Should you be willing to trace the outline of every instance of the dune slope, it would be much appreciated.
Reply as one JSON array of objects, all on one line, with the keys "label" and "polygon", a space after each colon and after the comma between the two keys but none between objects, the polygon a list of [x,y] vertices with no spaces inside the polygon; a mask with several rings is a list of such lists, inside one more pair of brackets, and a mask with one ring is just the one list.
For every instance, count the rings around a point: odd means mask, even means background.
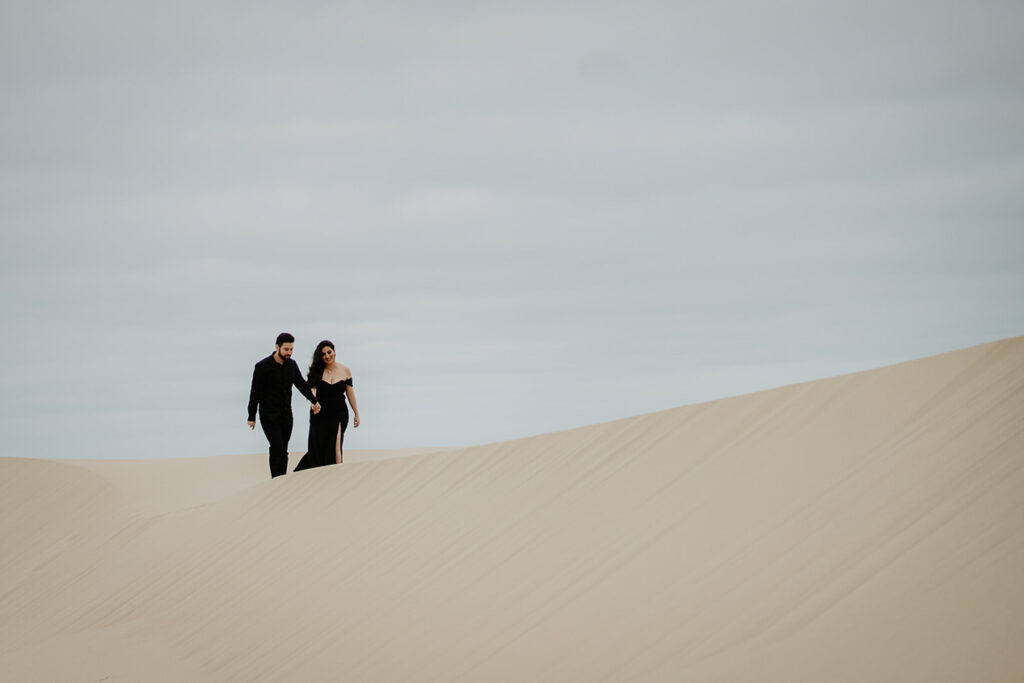
[{"label": "dune slope", "polygon": [[264,455],[125,463],[0,459],[0,668],[18,680],[294,680],[1007,681],[1024,676],[1024,337],[885,368],[514,441],[393,458],[366,457],[335,467],[266,480]]}]

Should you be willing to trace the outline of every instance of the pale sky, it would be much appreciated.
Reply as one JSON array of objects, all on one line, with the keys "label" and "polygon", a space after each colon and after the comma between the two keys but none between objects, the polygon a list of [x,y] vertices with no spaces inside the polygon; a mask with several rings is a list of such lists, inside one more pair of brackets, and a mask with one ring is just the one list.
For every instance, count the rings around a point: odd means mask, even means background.
[{"label": "pale sky", "polygon": [[[330,338],[353,374],[364,425],[346,433],[346,448],[466,445],[532,435],[863,369],[1024,333],[1024,2],[517,2],[213,3],[5,2],[0,10],[0,201],[3,345],[1,455],[100,458],[195,456],[265,452],[266,440],[243,424],[252,365],[271,352],[278,331],[296,334],[296,359],[305,371],[317,341]],[[295,392],[296,426],[290,449],[305,450],[306,405]]]}]

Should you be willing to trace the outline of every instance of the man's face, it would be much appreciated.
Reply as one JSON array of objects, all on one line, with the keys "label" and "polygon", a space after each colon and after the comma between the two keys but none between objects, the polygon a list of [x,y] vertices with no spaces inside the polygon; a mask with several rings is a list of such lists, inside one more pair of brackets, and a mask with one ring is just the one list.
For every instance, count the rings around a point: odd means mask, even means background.
[{"label": "man's face", "polygon": [[276,347],[278,356],[283,360],[287,360],[291,358],[293,350],[294,344],[292,343],[285,343]]}]

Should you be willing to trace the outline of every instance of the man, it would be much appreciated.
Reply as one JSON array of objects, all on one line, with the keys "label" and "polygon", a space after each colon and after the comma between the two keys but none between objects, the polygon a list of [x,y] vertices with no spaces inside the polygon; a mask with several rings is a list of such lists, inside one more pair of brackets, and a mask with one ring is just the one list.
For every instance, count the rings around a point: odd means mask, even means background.
[{"label": "man", "polygon": [[291,357],[294,346],[294,337],[288,333],[280,333],[277,338],[274,353],[255,364],[248,406],[248,425],[251,430],[255,428],[256,411],[258,406],[261,426],[269,442],[269,464],[272,478],[286,473],[288,461],[288,443],[292,431],[293,421],[291,405],[291,388],[293,384],[310,401],[314,413],[319,413],[320,406],[301,374],[298,365]]}]

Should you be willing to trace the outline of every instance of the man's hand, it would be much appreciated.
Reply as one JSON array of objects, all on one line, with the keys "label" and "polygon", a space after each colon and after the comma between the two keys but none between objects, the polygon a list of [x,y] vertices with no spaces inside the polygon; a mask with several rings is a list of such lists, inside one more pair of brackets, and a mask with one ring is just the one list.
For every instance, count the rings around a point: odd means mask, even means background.
[{"label": "man's hand", "polygon": [[251,430],[255,428],[255,421],[247,421],[247,424]]},{"label": "man's hand", "polygon": [[318,414],[320,412],[321,408],[319,402],[316,403],[312,405],[312,410],[314,414]]}]

